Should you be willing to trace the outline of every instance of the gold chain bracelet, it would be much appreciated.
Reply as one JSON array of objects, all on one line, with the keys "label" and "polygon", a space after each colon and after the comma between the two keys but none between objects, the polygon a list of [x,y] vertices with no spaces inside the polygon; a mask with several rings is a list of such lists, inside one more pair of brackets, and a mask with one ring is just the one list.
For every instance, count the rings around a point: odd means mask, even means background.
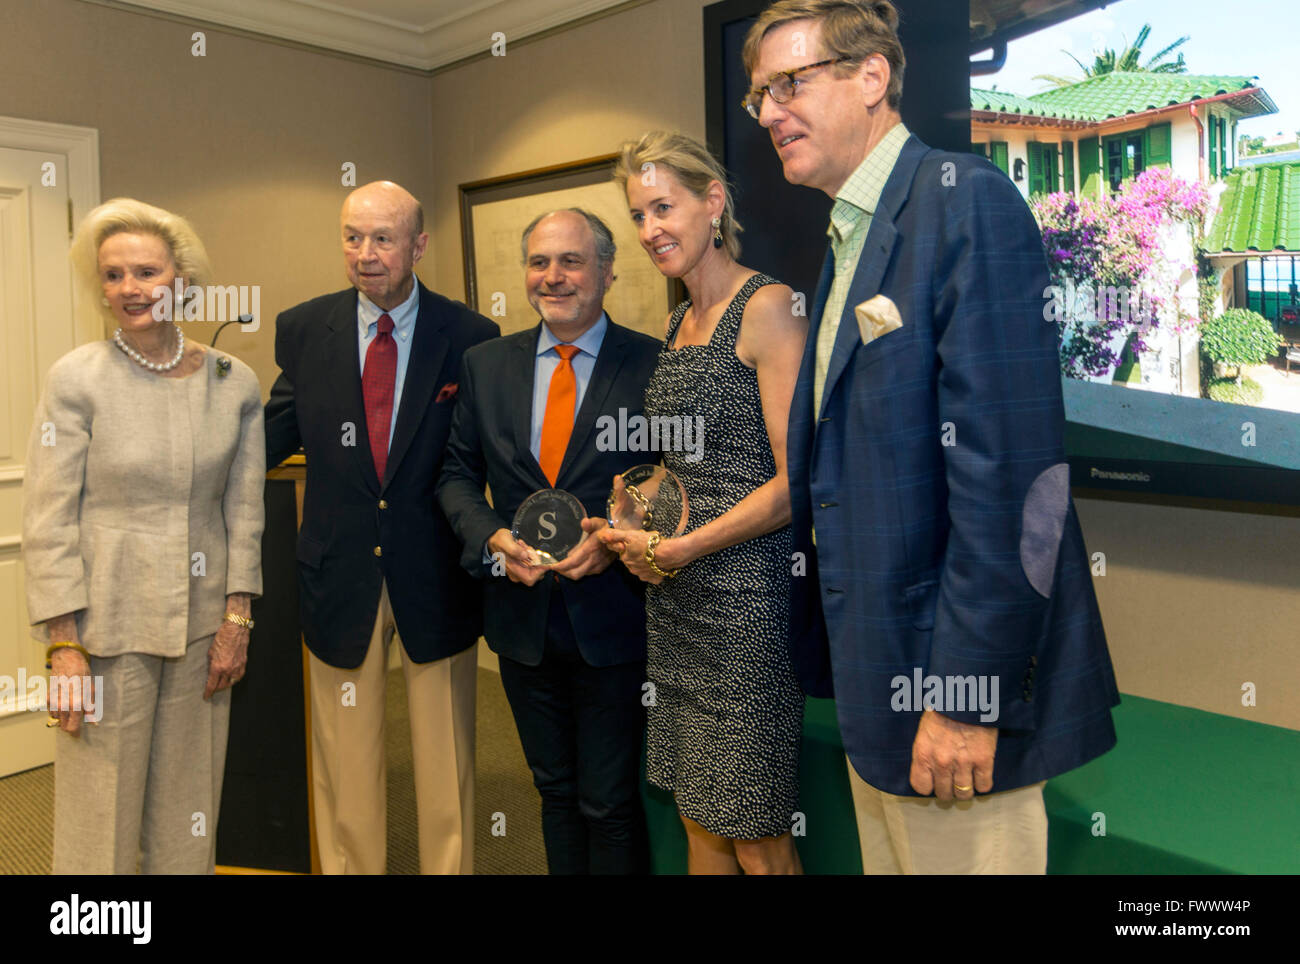
[{"label": "gold chain bracelet", "polygon": [[646,548],[644,557],[651,569],[655,574],[665,578],[673,578],[679,573],[680,569],[668,570],[664,570],[659,567],[655,560],[655,550],[661,540],[661,535],[657,532],[652,532],[649,537]]},{"label": "gold chain bracelet", "polygon": [[626,492],[637,504],[643,513],[641,525],[643,530],[652,530],[654,525],[654,513],[649,499],[633,484],[625,484]]}]

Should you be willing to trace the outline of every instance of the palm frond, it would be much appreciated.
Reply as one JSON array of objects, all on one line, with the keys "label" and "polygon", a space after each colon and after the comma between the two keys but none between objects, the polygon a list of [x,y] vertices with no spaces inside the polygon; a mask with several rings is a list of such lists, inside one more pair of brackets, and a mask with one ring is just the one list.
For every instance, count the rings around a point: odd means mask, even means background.
[{"label": "palm frond", "polygon": [[1062,52],[1066,53],[1079,67],[1083,74],[1084,79],[1092,75],[1088,68],[1072,54],[1063,50]]},{"label": "palm frond", "polygon": [[1032,79],[1036,81],[1042,81],[1049,85],[1050,88],[1059,88],[1073,85],[1081,82],[1083,78],[1076,78],[1045,74],[1034,75]]},{"label": "palm frond", "polygon": [[[1145,69],[1152,69],[1179,47],[1190,40],[1190,36],[1183,36],[1148,59]],[[1179,53],[1179,62],[1181,63],[1183,59],[1183,55]]]}]

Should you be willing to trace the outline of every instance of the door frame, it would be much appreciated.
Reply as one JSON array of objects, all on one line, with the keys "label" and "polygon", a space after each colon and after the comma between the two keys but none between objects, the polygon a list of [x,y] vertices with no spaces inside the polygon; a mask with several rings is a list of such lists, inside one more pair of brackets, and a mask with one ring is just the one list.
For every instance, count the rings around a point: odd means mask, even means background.
[{"label": "door frame", "polygon": [[[0,116],[0,148],[7,148],[55,153],[66,156],[69,197],[72,205],[71,224],[72,230],[101,200],[99,144],[98,130],[94,128],[4,116]],[[84,296],[74,278],[71,286],[76,344],[80,345],[104,337],[98,312],[83,304]]]},{"label": "door frame", "polygon": [[[74,228],[100,201],[99,143],[97,129],[0,115],[0,148],[31,152],[58,160],[62,163],[69,208],[67,212],[69,239]],[[53,734],[43,726],[43,719],[24,720],[11,725],[11,712],[4,713],[5,736],[22,740],[17,749],[5,754],[5,772],[19,772],[49,763],[53,758]],[[73,315],[69,327],[62,329],[60,341],[71,337],[74,347],[106,337],[97,305],[84,304],[89,295],[82,292],[65,257],[65,261]],[[10,532],[7,520],[0,534],[0,560],[23,562],[22,532]],[[22,457],[0,468],[0,485],[7,489],[23,486],[27,467]],[[48,367],[55,359],[42,357],[40,339],[33,332],[32,361],[36,364],[31,385],[39,395]],[[19,668],[27,664],[31,673],[32,663],[22,661],[21,650]],[[40,661],[34,667],[39,673]],[[35,395],[29,401],[34,405]]]}]

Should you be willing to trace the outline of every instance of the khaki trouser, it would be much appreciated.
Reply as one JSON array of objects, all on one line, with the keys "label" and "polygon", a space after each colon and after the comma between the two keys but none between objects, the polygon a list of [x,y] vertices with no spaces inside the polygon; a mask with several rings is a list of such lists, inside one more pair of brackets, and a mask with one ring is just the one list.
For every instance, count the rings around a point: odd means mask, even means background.
[{"label": "khaki trouser", "polygon": [[943,802],[934,797],[900,796],[881,791],[863,781],[849,761],[848,770],[855,807],[864,874],[1045,874],[1047,859],[1047,821],[1042,793],[1045,781],[1003,792],[977,795],[971,800]]},{"label": "khaki trouser", "polygon": [[[339,669],[311,656],[313,801],[321,869],[324,874],[384,874],[386,870],[386,773],[384,719],[388,648],[396,633],[386,584],[382,590],[375,626],[363,665],[355,669]],[[474,740],[477,663],[475,646],[449,657],[420,664],[414,663],[402,646],[401,654],[409,711],[416,797],[421,874],[472,874],[474,827]]]}]

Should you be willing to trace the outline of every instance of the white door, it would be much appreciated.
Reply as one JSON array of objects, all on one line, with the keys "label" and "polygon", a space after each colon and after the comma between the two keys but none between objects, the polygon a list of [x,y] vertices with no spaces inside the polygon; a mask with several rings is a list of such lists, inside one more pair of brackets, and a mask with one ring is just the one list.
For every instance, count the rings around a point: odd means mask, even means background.
[{"label": "white door", "polygon": [[[39,704],[45,689],[17,684],[45,675],[43,646],[31,637],[27,621],[21,550],[21,511],[25,456],[35,405],[49,367],[57,358],[99,332],[97,321],[74,315],[68,248],[71,219],[84,215],[87,200],[98,195],[97,170],[93,183],[72,191],[81,203],[70,205],[70,174],[85,176],[85,157],[70,159],[68,144],[70,129],[0,119],[0,691],[0,776],[48,763],[53,759],[53,731],[44,727],[46,716]],[[53,149],[18,149],[6,145],[42,143],[40,133],[55,134],[43,140]]]}]

